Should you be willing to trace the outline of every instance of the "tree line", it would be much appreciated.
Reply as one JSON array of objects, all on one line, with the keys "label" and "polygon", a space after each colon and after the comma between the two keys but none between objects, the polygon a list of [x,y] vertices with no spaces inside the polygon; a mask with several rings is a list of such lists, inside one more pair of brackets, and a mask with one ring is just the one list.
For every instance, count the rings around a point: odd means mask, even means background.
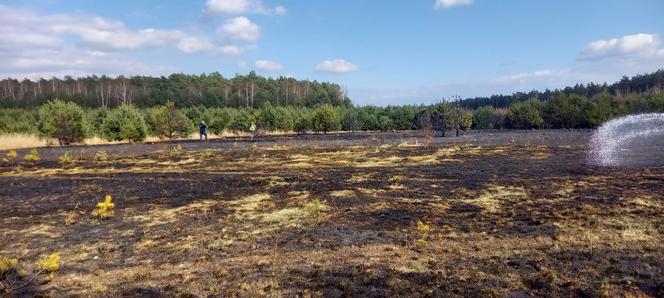
[{"label": "tree line", "polygon": [[285,106],[274,106],[267,102],[256,108],[210,108],[203,106],[179,108],[171,100],[157,107],[141,108],[125,103],[116,108],[83,108],[73,101],[51,100],[39,108],[23,109],[0,109],[0,133],[29,133],[56,140],[63,144],[80,142],[86,137],[97,136],[110,140],[142,141],[150,134],[164,139],[184,138],[196,131],[197,123],[205,120],[211,133],[220,134],[225,131],[236,132],[248,132],[251,125],[256,124],[260,131],[308,132],[353,131],[430,130],[445,136],[447,131],[453,131],[457,136],[466,129],[505,129],[560,128],[593,128],[610,119],[624,115],[649,112],[664,112],[664,93],[623,96],[617,96],[605,93],[592,98],[576,95],[559,94],[549,101],[531,100],[515,103],[505,109],[485,106],[473,110],[464,107],[461,101],[443,101],[434,105],[412,105],[379,107],[333,106],[325,103],[315,107]]},{"label": "tree line", "polygon": [[211,107],[259,107],[268,102],[276,106],[303,106],[312,107],[322,104],[337,106],[351,104],[343,88],[337,84],[305,80],[296,80],[290,77],[268,78],[259,76],[253,71],[246,75],[237,75],[232,78],[226,78],[217,72],[199,75],[173,74],[167,77],[134,76],[126,77],[91,76],[79,78],[67,76],[62,79],[56,78],[33,80],[4,79],[0,81],[0,108],[22,108],[37,107],[54,98],[65,98],[81,106],[91,108],[97,107],[106,108],[118,107],[122,105],[134,105],[138,107],[150,107],[162,105],[171,100],[178,107],[202,106]]},{"label": "tree line", "polygon": [[[341,101],[315,100],[308,102],[298,102],[296,98],[287,97],[295,102],[280,101],[272,97],[256,95],[254,99],[243,98],[243,104],[229,107],[208,106],[204,104],[179,106],[177,100],[154,101],[154,104],[141,105],[118,101],[117,106],[91,107],[81,104],[76,100],[47,100],[38,107],[14,108],[0,108],[0,133],[20,133],[37,134],[57,140],[64,144],[80,141],[80,137],[64,138],[53,137],[54,131],[71,130],[76,127],[84,137],[97,136],[112,140],[126,140],[139,141],[150,135],[166,138],[184,137],[195,131],[197,123],[204,120],[213,134],[219,134],[224,131],[238,132],[247,131],[253,123],[262,131],[328,132],[337,130],[350,131],[378,131],[423,129],[437,131],[444,136],[447,131],[454,131],[456,136],[465,129],[593,128],[613,118],[629,114],[652,112],[664,112],[664,95],[658,81],[664,72],[659,71],[653,74],[624,79],[601,92],[590,96],[588,86],[576,86],[579,93],[557,92],[549,98],[534,96],[498,104],[488,104],[476,107],[469,104],[469,100],[450,100],[431,105],[410,105],[381,107],[371,106],[353,106],[345,95]],[[628,91],[617,94],[609,89],[619,85]],[[261,78],[265,82],[284,82],[293,79],[281,78],[276,80]],[[320,88],[331,88],[338,91],[334,84],[320,83]],[[311,89],[316,83],[308,82]],[[300,81],[305,87],[308,81]],[[75,123],[68,124],[71,117]]]},{"label": "tree line", "polygon": [[540,91],[535,90],[528,92],[517,92],[511,95],[493,95],[489,97],[482,97],[468,98],[461,101],[461,104],[464,108],[475,109],[485,106],[491,106],[495,108],[506,108],[515,103],[531,100],[548,101],[553,99],[561,95],[576,95],[588,98],[593,98],[607,94],[619,97],[628,96],[640,95],[648,93],[658,93],[664,91],[664,70],[659,70],[653,73],[637,75],[632,77],[623,76],[620,80],[610,85],[606,83],[600,84],[595,83],[583,84],[578,84],[560,89]]}]

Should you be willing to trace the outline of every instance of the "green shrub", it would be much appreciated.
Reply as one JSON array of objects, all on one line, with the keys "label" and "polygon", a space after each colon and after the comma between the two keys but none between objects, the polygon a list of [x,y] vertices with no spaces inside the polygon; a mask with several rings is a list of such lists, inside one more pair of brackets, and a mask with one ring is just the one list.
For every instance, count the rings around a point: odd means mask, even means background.
[{"label": "green shrub", "polygon": [[88,126],[90,129],[90,135],[100,136],[100,132],[102,131],[102,126],[105,119],[108,113],[108,109],[104,108],[100,108],[87,111]]},{"label": "green shrub", "polygon": [[11,150],[9,151],[5,154],[8,160],[12,161],[16,159],[17,157],[17,152],[15,150]]},{"label": "green shrub", "polygon": [[179,138],[187,138],[192,131],[194,130],[189,119],[183,113],[176,109],[173,101],[168,101],[165,105],[154,109],[151,114],[151,118],[154,132],[155,135],[161,139],[168,138],[168,139]]},{"label": "green shrub", "polygon": [[537,101],[526,101],[528,102],[516,103],[510,107],[506,116],[506,120],[513,128],[524,129],[537,128],[541,126],[544,122],[542,115],[542,106],[541,102]]},{"label": "green shrub", "polygon": [[60,164],[63,168],[67,168],[74,164],[74,159],[72,155],[68,152],[67,152],[58,158],[59,165]]},{"label": "green shrub", "polygon": [[308,110],[303,110],[299,112],[299,115],[295,116],[294,129],[297,133],[303,134],[312,129],[312,116],[309,112]]},{"label": "green shrub", "polygon": [[254,115],[252,110],[246,109],[238,109],[234,114],[227,127],[234,132],[248,131],[251,125],[257,119],[256,115]]},{"label": "green shrub", "polygon": [[147,135],[147,126],[141,113],[134,107],[130,105],[123,105],[118,108],[109,112],[109,113],[102,125],[102,136],[109,141],[117,141],[128,140],[132,142],[139,142],[144,140]]},{"label": "green shrub", "polygon": [[57,139],[60,145],[68,145],[72,143],[79,143],[83,141],[87,135],[86,126],[85,114],[82,108],[73,102],[67,102],[58,99],[47,102],[39,110],[39,121],[37,126],[41,137],[53,139]]},{"label": "green shrub", "polygon": [[108,153],[104,150],[100,150],[96,152],[94,158],[92,158],[96,161],[100,162],[107,161],[108,159]]},{"label": "green shrub", "polygon": [[231,115],[227,109],[212,109],[207,113],[209,114],[208,118],[208,128],[210,132],[216,135],[221,135],[228,125],[231,120]]},{"label": "green shrub", "polygon": [[490,106],[483,106],[474,111],[472,116],[473,118],[473,124],[474,128],[479,129],[491,129],[498,128],[502,119],[501,119],[500,115],[496,112],[496,109]]},{"label": "green shrub", "polygon": [[323,105],[316,109],[313,114],[312,121],[312,127],[314,131],[319,132],[327,133],[327,132],[339,129],[339,124],[337,120],[336,114],[334,110],[331,106],[327,105]]},{"label": "green shrub", "polygon": [[292,131],[294,127],[294,123],[293,116],[287,108],[279,107],[275,108],[268,104],[267,104],[261,109],[260,113],[261,127],[267,130],[273,131],[277,130],[284,131]]},{"label": "green shrub", "polygon": [[41,160],[40,154],[38,152],[36,148],[33,148],[29,153],[25,155],[24,160],[28,162],[36,162]]}]

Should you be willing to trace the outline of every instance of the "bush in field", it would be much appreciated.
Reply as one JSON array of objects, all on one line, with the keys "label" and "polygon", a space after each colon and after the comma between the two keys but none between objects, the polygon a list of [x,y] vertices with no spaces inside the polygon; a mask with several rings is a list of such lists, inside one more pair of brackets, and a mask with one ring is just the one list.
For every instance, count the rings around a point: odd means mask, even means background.
[{"label": "bush in field", "polygon": [[209,110],[204,106],[191,106],[183,109],[182,111],[190,121],[193,126],[197,127],[201,120],[207,121],[205,122],[209,124]]},{"label": "bush in field", "polygon": [[431,115],[431,121],[433,130],[441,131],[443,137],[445,136],[445,132],[452,126],[453,110],[454,107],[448,102],[441,102],[435,106]]},{"label": "bush in field", "polygon": [[403,106],[388,106],[385,110],[385,115],[391,119],[392,125],[391,129],[404,130],[411,130],[415,128],[414,121],[417,110],[415,106],[409,105]]},{"label": "bush in field", "polygon": [[312,115],[307,111],[301,111],[296,117],[295,115],[294,130],[299,133],[303,134],[312,129]]},{"label": "bush in field", "polygon": [[186,138],[194,130],[189,119],[180,111],[175,108],[174,102],[168,101],[165,105],[154,109],[151,114],[151,118],[153,127],[153,133],[161,139]]},{"label": "bush in field", "polygon": [[28,162],[36,162],[41,160],[40,154],[38,152],[36,148],[33,148],[29,153],[25,155],[24,160]]},{"label": "bush in field", "polygon": [[474,111],[472,116],[473,118],[473,127],[477,129],[494,129],[500,127],[501,117],[497,112],[496,109],[491,106],[483,106]]},{"label": "bush in field", "polygon": [[432,124],[434,129],[442,132],[443,138],[447,129],[455,129],[457,137],[460,130],[464,130],[472,126],[472,113],[465,110],[457,104],[452,104],[448,102],[441,102],[435,106],[432,114]]},{"label": "bush in field", "polygon": [[469,129],[472,127],[473,121],[473,116],[472,112],[461,108],[457,108],[456,111],[456,116],[454,125],[456,130],[456,136],[459,136],[459,130],[466,131],[464,130]]},{"label": "bush in field", "polygon": [[7,153],[5,155],[7,160],[11,162],[12,161],[14,161],[17,157],[17,152],[14,150],[9,150],[11,151],[7,151]]},{"label": "bush in field", "polygon": [[100,136],[100,132],[102,131],[102,125],[108,113],[108,109],[104,108],[100,108],[87,111],[88,126],[90,129],[90,135]]},{"label": "bush in field", "polygon": [[224,109],[216,108],[217,109],[212,109],[208,111],[208,118],[205,122],[208,124],[208,128],[210,132],[216,135],[221,135],[228,125],[231,120],[231,115],[228,110]]},{"label": "bush in field", "polygon": [[58,161],[60,165],[64,168],[67,168],[74,164],[74,159],[73,155],[68,152],[66,152],[58,158]]},{"label": "bush in field", "polygon": [[293,114],[288,108],[280,107],[274,108],[275,113],[271,121],[271,125],[273,130],[277,130],[286,132],[294,130],[294,126],[295,122]]},{"label": "bush in field", "polygon": [[82,142],[85,138],[87,133],[86,128],[86,121],[85,114],[82,108],[73,102],[67,102],[58,99],[47,102],[39,110],[39,121],[37,125],[40,136],[51,139],[57,139],[60,145],[68,145],[72,143],[77,143]]},{"label": "bush in field", "polygon": [[0,133],[9,133],[32,134],[39,134],[36,123],[39,122],[38,110],[32,109],[0,109]]},{"label": "bush in field", "polygon": [[506,116],[506,120],[513,128],[524,129],[537,128],[541,126],[544,122],[542,115],[542,106],[541,102],[537,101],[526,101],[528,102],[517,103],[513,104],[509,109]]},{"label": "bush in field", "polygon": [[546,102],[543,107],[542,115],[544,122],[545,122],[555,128],[572,128],[586,126],[587,121],[584,117],[584,113],[583,109],[586,104],[586,98],[576,95],[567,95],[561,94]]},{"label": "bush in field", "polygon": [[102,136],[109,141],[117,141],[128,140],[134,142],[139,142],[144,140],[147,136],[147,126],[141,113],[134,107],[130,105],[123,105],[118,108],[109,112],[109,113],[102,125]]},{"label": "bush in field", "polygon": [[294,122],[293,117],[289,110],[285,108],[281,107],[273,107],[268,103],[261,108],[260,113],[260,124],[262,128],[268,130],[273,131],[277,130],[284,131],[292,131],[294,127]]},{"label": "bush in field", "polygon": [[109,157],[107,152],[104,150],[100,150],[96,152],[93,159],[94,159],[94,161],[102,162],[107,161]]},{"label": "bush in field", "polygon": [[340,120],[341,130],[346,131],[355,131],[360,129],[360,124],[357,109],[350,107],[337,107],[338,115],[340,115]]},{"label": "bush in field", "polygon": [[256,122],[256,117],[251,110],[247,109],[238,109],[234,114],[231,120],[228,125],[228,128],[234,132],[244,132],[248,131],[252,123]]},{"label": "bush in field", "polygon": [[339,125],[334,109],[328,105],[324,105],[317,108],[314,112],[312,118],[312,126],[313,130],[317,132],[321,132],[325,133],[339,129]]}]

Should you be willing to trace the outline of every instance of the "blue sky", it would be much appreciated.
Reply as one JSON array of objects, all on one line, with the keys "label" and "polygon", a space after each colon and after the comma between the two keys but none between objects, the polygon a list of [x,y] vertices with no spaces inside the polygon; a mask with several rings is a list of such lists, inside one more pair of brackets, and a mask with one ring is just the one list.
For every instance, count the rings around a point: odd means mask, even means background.
[{"label": "blue sky", "polygon": [[470,97],[556,87],[582,82],[613,82],[623,75],[632,75],[664,68],[664,46],[661,41],[664,28],[664,0],[545,1],[525,0],[465,0],[367,1],[347,0],[322,1],[282,0],[113,1],[0,0],[0,76],[35,78],[41,76],[82,76],[90,74],[126,75],[139,74],[160,75],[178,72],[197,74],[217,71],[228,77],[253,70],[267,76],[288,76],[336,82],[344,86],[355,103],[384,105],[388,104],[429,103],[454,96]]}]

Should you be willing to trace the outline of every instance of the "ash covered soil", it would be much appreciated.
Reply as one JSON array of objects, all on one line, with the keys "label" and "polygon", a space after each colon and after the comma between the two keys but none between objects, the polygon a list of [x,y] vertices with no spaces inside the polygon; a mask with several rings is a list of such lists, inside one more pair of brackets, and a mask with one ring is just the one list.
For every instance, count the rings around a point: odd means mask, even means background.
[{"label": "ash covered soil", "polygon": [[[0,255],[28,260],[59,251],[62,264],[53,281],[37,294],[93,296],[296,296],[513,296],[664,296],[664,167],[634,168],[601,168],[585,164],[588,130],[470,133],[461,137],[434,138],[429,144],[415,133],[367,133],[298,137],[266,137],[254,142],[239,138],[206,142],[184,142],[38,149],[43,159],[33,164],[20,160],[2,163],[0,170]],[[94,219],[90,212],[109,194],[116,204],[114,216],[104,220]],[[67,151],[76,159],[64,168],[56,160]],[[92,158],[99,149],[109,153],[108,160],[96,161]]]}]

